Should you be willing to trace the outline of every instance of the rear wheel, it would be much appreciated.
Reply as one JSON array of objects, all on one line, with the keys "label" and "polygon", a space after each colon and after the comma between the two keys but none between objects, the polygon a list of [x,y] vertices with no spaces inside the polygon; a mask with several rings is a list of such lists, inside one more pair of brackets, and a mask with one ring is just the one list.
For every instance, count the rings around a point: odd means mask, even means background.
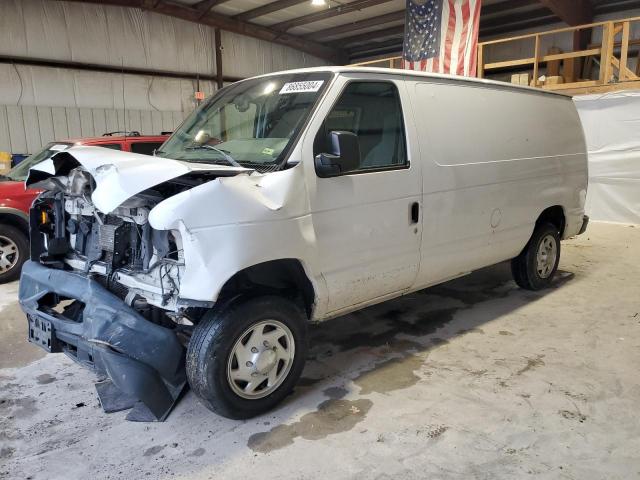
[{"label": "rear wheel", "polygon": [[263,296],[233,303],[219,311],[211,310],[195,328],[187,349],[186,370],[190,385],[194,392],[209,409],[225,417],[239,419],[252,417],[268,411],[284,399],[293,388],[302,371],[306,354],[306,318],[301,308],[293,302],[277,296]]},{"label": "rear wheel", "polygon": [[551,283],[557,269],[560,257],[560,237],[557,227],[550,223],[546,223],[536,227],[530,240],[525,248],[518,257],[514,258],[511,263],[512,272],[515,282],[522,288],[530,290],[538,290],[548,287]]},{"label": "rear wheel", "polygon": [[19,278],[22,265],[26,261],[28,254],[28,241],[26,236],[22,231],[15,227],[10,225],[0,225],[0,283],[10,282]]}]

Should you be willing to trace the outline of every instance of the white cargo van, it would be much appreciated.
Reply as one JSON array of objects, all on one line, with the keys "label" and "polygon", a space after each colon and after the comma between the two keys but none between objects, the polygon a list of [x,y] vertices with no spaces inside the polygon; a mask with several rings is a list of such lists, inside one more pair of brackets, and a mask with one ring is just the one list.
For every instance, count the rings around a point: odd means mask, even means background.
[{"label": "white cargo van", "polygon": [[455,278],[488,265],[510,259],[516,284],[528,289],[542,289],[551,283],[560,257],[560,240],[582,233],[586,227],[587,157],[581,124],[570,97],[502,83],[384,69],[338,67],[290,71],[244,80],[223,89],[197,109],[152,157],[89,147],[71,148],[32,170],[28,182],[46,190],[33,205],[31,217],[31,259],[23,269],[19,298],[30,323],[30,340],[53,352],[62,351],[109,378],[109,389],[140,401],[145,414],[163,419],[187,382],[209,409],[229,417],[246,418],[273,408],[293,388],[306,360],[306,323],[320,321]]}]

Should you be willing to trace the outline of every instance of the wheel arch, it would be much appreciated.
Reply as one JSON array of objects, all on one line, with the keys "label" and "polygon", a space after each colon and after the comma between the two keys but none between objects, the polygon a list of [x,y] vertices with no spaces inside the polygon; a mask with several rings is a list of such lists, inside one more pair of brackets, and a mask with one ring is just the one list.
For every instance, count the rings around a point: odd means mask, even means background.
[{"label": "wheel arch", "polygon": [[308,318],[312,318],[316,300],[316,290],[301,261],[295,258],[282,258],[262,262],[243,268],[226,280],[218,294],[218,302],[223,302],[239,295],[280,294],[291,297],[302,303]]},{"label": "wheel arch", "polygon": [[13,226],[17,228],[21,231],[28,237],[29,235],[29,228],[28,215],[20,210],[12,208],[4,207],[0,207],[0,224],[4,224]]},{"label": "wheel arch", "polygon": [[536,227],[545,223],[550,223],[558,228],[560,238],[562,238],[566,227],[566,216],[564,208],[560,205],[554,205],[543,210],[538,217],[536,221]]}]

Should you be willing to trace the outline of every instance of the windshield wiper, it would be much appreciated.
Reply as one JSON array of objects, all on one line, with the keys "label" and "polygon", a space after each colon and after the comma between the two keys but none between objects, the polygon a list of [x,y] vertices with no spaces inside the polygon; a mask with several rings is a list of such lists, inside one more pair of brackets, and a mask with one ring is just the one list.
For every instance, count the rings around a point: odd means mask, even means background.
[{"label": "windshield wiper", "polygon": [[241,164],[238,162],[230,155],[226,152],[218,148],[211,145],[204,144],[202,145],[197,145],[185,147],[186,150],[198,150],[202,149],[207,150],[212,150],[222,155],[225,160],[232,166],[243,168]]}]

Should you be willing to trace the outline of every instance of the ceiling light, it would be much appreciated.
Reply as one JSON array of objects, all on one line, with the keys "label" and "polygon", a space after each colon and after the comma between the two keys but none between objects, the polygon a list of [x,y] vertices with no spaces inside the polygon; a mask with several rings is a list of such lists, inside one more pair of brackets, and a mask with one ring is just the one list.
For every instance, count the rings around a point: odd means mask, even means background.
[{"label": "ceiling light", "polygon": [[318,7],[322,6],[326,6],[327,3],[326,0],[311,0],[311,5],[314,6]]}]

